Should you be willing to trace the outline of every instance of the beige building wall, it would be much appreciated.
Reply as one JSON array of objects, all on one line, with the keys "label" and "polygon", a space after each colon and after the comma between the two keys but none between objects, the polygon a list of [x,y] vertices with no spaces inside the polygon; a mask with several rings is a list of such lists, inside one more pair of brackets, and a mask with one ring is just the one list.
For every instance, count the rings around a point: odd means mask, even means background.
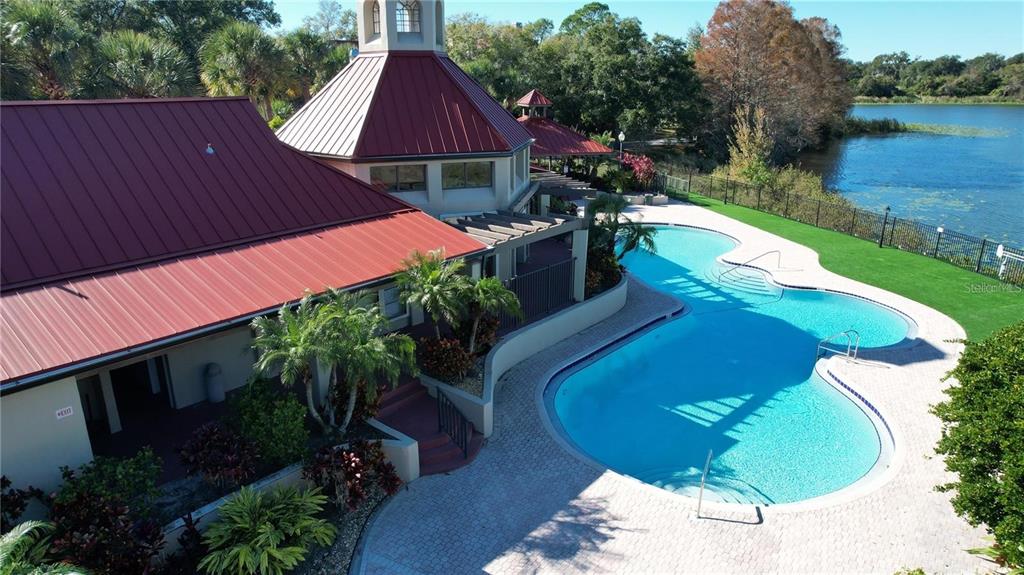
[{"label": "beige building wall", "polygon": [[204,378],[204,372],[208,363],[218,363],[222,369],[225,392],[245,385],[251,375],[256,356],[251,346],[252,334],[249,327],[245,326],[220,333],[213,336],[171,349],[166,352],[176,408],[182,408],[206,400],[207,396]]},{"label": "beige building wall", "polygon": [[11,480],[16,488],[31,485],[49,492],[61,483],[60,466],[77,467],[91,460],[93,455],[75,377],[70,377],[11,394],[0,399],[0,472]]}]

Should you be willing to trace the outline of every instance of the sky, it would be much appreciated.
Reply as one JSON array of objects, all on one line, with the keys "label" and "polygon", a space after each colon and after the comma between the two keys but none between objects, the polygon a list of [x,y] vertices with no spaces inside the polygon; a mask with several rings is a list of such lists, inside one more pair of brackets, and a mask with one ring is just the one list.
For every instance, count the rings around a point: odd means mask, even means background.
[{"label": "sky", "polygon": [[[841,29],[848,57],[858,61],[866,61],[881,53],[906,51],[913,57],[931,58],[954,53],[967,59],[990,51],[1008,56],[1024,51],[1024,0],[994,1],[968,0],[946,1],[901,1],[865,0],[853,2],[840,2],[825,0],[792,1],[796,18],[817,16],[826,18]],[[605,0],[612,10],[622,16],[639,18],[648,34],[661,33],[682,38],[694,23],[707,24],[718,2],[666,0]],[[510,0],[450,0],[445,3],[446,16],[473,11],[495,22],[529,21],[544,17],[552,20],[557,28],[562,19],[584,4],[587,0],[514,1]],[[282,30],[301,26],[303,18],[316,12],[318,0],[276,0],[275,5],[282,18]],[[343,6],[355,8],[355,1],[342,0]]]}]

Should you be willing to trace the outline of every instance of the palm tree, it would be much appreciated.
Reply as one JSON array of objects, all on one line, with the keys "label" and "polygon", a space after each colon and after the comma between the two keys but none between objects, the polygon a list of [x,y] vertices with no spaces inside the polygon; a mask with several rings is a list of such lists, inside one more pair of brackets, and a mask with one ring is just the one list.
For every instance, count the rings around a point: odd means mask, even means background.
[{"label": "palm tree", "polygon": [[80,46],[83,34],[65,3],[59,3],[52,0],[10,0],[2,6],[3,34],[8,37],[4,48],[11,47],[13,52],[4,54],[5,60],[13,56],[18,57],[21,62],[13,67],[5,63],[5,68],[20,69],[28,72],[32,80],[34,91],[49,99],[66,99],[71,97],[75,88],[75,65],[80,62],[81,51]]},{"label": "palm tree", "polygon": [[102,89],[106,96],[144,98],[177,96],[193,94],[193,72],[189,61],[177,47],[167,41],[129,30],[121,30],[102,35],[97,45],[96,55],[98,70],[104,85]]},{"label": "palm tree", "polygon": [[419,305],[430,315],[434,323],[436,338],[441,339],[440,324],[441,319],[453,326],[457,326],[466,308],[465,294],[470,280],[461,273],[465,265],[462,260],[445,261],[443,249],[425,253],[415,251],[403,261],[403,269],[397,274],[396,279],[403,303]]},{"label": "palm tree", "polygon": [[586,219],[589,229],[589,240],[592,246],[598,246],[606,253],[615,254],[617,246],[619,252],[616,257],[619,261],[629,252],[638,249],[655,254],[656,248],[654,240],[657,233],[656,228],[632,220],[623,213],[629,204],[625,198],[619,195],[605,194],[588,203],[586,210]]},{"label": "palm tree", "polygon": [[50,563],[47,558],[49,551],[49,537],[55,528],[51,523],[40,521],[27,521],[16,526],[10,531],[0,537],[0,575],[87,575],[87,571],[66,563]]},{"label": "palm tree", "polygon": [[376,304],[371,302],[370,297],[363,293],[352,294],[338,290],[330,290],[327,301],[320,310],[319,336],[323,341],[322,348],[325,354],[320,358],[331,365],[332,386],[344,385],[347,389],[348,399],[345,414],[337,432],[343,435],[352,419],[358,393],[361,388],[365,402],[370,403],[375,401],[380,379],[392,387],[396,385],[402,373],[416,373],[415,344],[408,335],[397,333],[386,333],[389,323]]},{"label": "palm tree", "polygon": [[245,95],[261,106],[265,120],[273,116],[272,103],[274,96],[282,91],[287,81],[284,52],[272,37],[255,24],[237,21],[228,24],[210,36],[203,45],[199,55],[202,80],[211,96]]},{"label": "palm tree", "polygon": [[326,435],[331,429],[324,421],[315,406],[311,366],[317,358],[326,355],[318,331],[318,317],[319,307],[313,300],[312,295],[307,293],[294,310],[288,305],[283,306],[275,317],[264,316],[256,318],[250,323],[255,333],[252,345],[259,355],[254,367],[257,373],[266,376],[279,368],[281,384],[289,387],[301,381],[305,387],[307,407],[311,416],[321,427]]},{"label": "palm tree", "polygon": [[621,240],[621,250],[617,257],[621,261],[627,253],[638,249],[644,252],[653,254],[656,253],[656,248],[655,239],[657,232],[657,228],[632,221],[627,221],[620,224],[619,229],[619,236]]},{"label": "palm tree", "polygon": [[501,281],[494,277],[486,277],[478,280],[471,285],[469,292],[472,302],[472,326],[469,343],[469,353],[474,354],[476,346],[476,340],[479,324],[483,317],[488,314],[508,313],[517,317],[522,317],[522,312],[518,298],[515,293],[504,287]]},{"label": "palm tree", "polygon": [[282,47],[289,60],[294,72],[293,79],[297,85],[298,91],[303,103],[309,101],[314,86],[331,56],[333,47],[323,36],[316,34],[305,28],[301,28],[280,37]]}]

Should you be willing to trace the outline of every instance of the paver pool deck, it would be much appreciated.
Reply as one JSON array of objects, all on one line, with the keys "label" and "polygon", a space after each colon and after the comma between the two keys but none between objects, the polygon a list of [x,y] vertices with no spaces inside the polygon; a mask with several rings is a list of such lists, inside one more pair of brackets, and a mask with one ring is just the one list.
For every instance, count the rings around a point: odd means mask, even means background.
[{"label": "paver pool deck", "polygon": [[699,207],[674,203],[667,206],[632,208],[629,213],[650,222],[692,225],[719,231],[738,239],[742,244],[724,258],[738,263],[774,248],[782,251],[778,270],[772,257],[764,265],[779,283],[827,288],[866,297],[901,310],[918,323],[917,344],[912,347],[874,351],[866,361],[830,360],[829,369],[875,404],[895,429],[899,448],[884,482],[840,496],[838,501],[809,507],[762,507],[760,520],[752,507],[704,505],[704,519],[695,517],[695,502],[583,461],[550,433],[536,396],[549,376],[570,357],[591,351],[676,308],[678,300],[632,280],[626,306],[617,314],[514,367],[503,378],[495,398],[495,431],[474,463],[448,475],[426,477],[413,482],[382,508],[367,530],[354,570],[370,574],[582,572],[649,573],[709,572],[760,573],[892,573],[902,568],[921,568],[930,573],[973,573],[987,570],[991,565],[964,550],[984,545],[984,530],[971,527],[953,513],[948,496],[933,489],[951,478],[933,449],[941,426],[928,407],[945,399],[943,375],[954,366],[962,345],[949,341],[965,337],[962,329],[949,318],[914,301],[835,275],[819,267],[814,251]]}]

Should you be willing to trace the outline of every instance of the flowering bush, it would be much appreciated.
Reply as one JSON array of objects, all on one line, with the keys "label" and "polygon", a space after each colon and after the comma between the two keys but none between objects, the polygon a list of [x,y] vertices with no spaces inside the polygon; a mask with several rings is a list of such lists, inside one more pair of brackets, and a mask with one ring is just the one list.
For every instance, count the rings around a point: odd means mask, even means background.
[{"label": "flowering bush", "polygon": [[457,339],[422,338],[419,343],[417,350],[419,357],[419,362],[424,372],[434,377],[447,381],[462,380],[474,364],[473,358]]},{"label": "flowering bush", "polygon": [[344,504],[350,509],[354,510],[366,499],[368,490],[375,484],[389,495],[395,494],[402,484],[393,466],[386,460],[379,444],[359,440],[352,443],[349,449],[326,446],[317,451],[304,467],[303,472],[304,478],[321,488],[336,505]]},{"label": "flowering bush", "polygon": [[644,189],[648,188],[653,181],[656,174],[655,166],[653,160],[647,156],[627,153],[623,157],[623,164],[631,169],[636,180]]},{"label": "flowering bush", "polygon": [[196,429],[189,440],[179,451],[180,460],[189,475],[199,474],[208,483],[219,486],[239,486],[254,475],[257,456],[256,450],[252,443],[244,439],[220,423],[210,422]]}]

